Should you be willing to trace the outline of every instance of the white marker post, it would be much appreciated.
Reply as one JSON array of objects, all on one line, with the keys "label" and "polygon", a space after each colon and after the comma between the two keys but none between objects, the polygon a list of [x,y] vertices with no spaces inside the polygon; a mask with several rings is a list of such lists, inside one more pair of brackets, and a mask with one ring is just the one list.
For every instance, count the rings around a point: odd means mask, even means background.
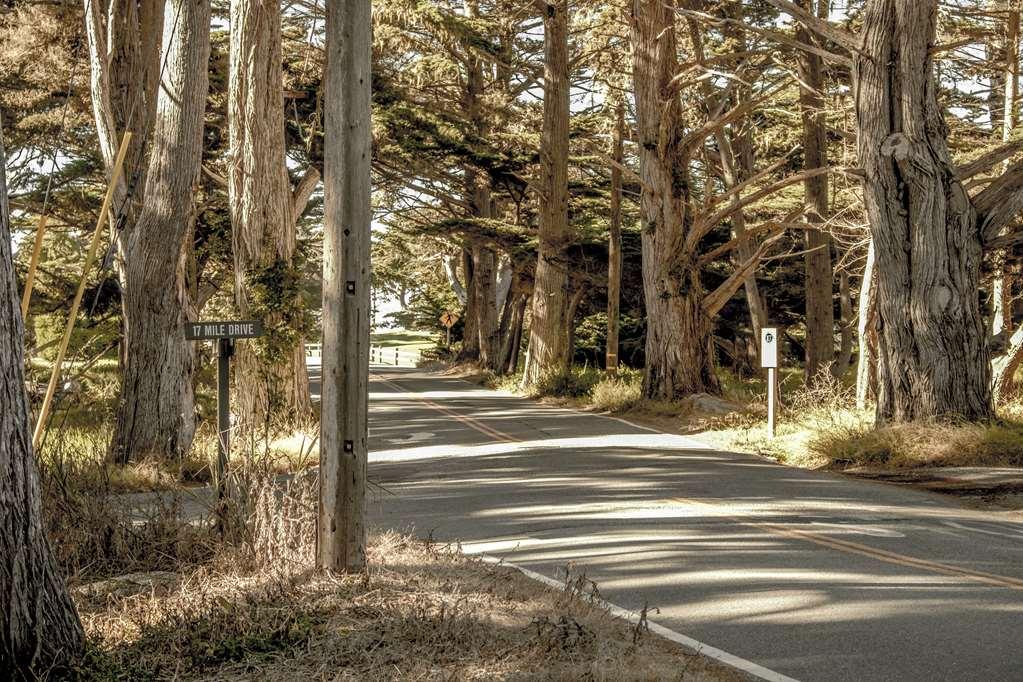
[{"label": "white marker post", "polygon": [[775,435],[775,430],[777,394],[778,340],[778,328],[763,328],[761,339],[761,360],[762,367],[768,369],[768,437],[773,439]]}]

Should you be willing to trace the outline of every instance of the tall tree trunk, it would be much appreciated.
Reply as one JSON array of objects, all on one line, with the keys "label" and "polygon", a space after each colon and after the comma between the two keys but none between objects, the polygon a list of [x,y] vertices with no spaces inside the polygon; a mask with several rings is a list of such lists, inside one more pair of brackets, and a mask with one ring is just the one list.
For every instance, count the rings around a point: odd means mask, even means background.
[{"label": "tall tree trunk", "polygon": [[523,386],[533,386],[547,377],[567,373],[570,361],[567,348],[568,306],[568,269],[565,252],[570,240],[568,221],[568,157],[570,102],[568,43],[568,0],[549,0],[544,15],[545,45],[544,119],[541,143],[542,191],[540,202],[539,251],[536,271],[528,351]]},{"label": "tall tree trunk", "polygon": [[607,322],[606,361],[606,369],[611,372],[616,372],[619,364],[619,342],[622,265],[622,171],[620,167],[624,159],[624,143],[625,127],[624,104],[618,100],[615,107],[615,120],[612,155],[615,162],[611,170],[611,202],[610,209]]},{"label": "tall tree trunk", "polygon": [[855,341],[855,337],[852,328],[854,312],[848,272],[844,268],[839,274],[840,317],[839,321],[840,333],[840,348],[832,369],[833,377],[840,378],[845,376],[851,365]]},{"label": "tall tree trunk", "polygon": [[268,332],[261,339],[239,343],[235,363],[236,409],[243,427],[254,428],[280,420],[291,424],[312,412],[305,358],[303,332],[305,320],[301,294],[303,278],[296,268],[296,222],[292,214],[291,190],[286,163],[280,3],[275,0],[231,0],[228,118],[230,132],[229,191],[235,270],[235,301],[242,319],[260,319]]},{"label": "tall tree trunk", "polygon": [[476,292],[477,281],[475,273],[475,265],[473,255],[475,249],[463,246],[462,255],[463,278],[465,283],[465,304],[462,347],[456,359],[461,362],[475,362],[479,360],[480,350],[478,300]]},{"label": "tall tree trunk", "polygon": [[326,46],[324,134],[324,356],[321,430],[320,505],[317,527],[317,566],[330,571],[360,571],[366,566],[366,521],[365,517],[368,449],[368,381],[370,344],[372,115],[371,110],[372,54],[372,16],[370,0],[350,0],[326,4]]},{"label": "tall tree trunk", "polygon": [[[474,243],[473,250],[476,304],[471,308],[477,319],[474,325],[478,335],[479,361],[482,368],[497,372],[500,367],[500,347],[497,293],[497,257],[493,249],[481,243]],[[475,135],[484,138],[490,131],[482,109],[482,98],[485,93],[484,62],[470,49],[467,56],[467,73],[464,100],[465,113]],[[465,172],[466,184],[466,197],[475,218],[489,219],[494,217],[490,175],[479,172],[473,167],[467,167]],[[466,0],[467,15],[474,20],[480,16],[477,0]]]},{"label": "tall tree trunk", "polygon": [[[84,15],[90,63],[91,100],[98,139],[107,177],[111,175],[123,132],[132,132],[129,150],[123,164],[123,178],[114,189],[111,222],[118,255],[114,262],[122,292],[128,287],[125,262],[127,258],[125,236],[137,223],[144,201],[145,180],[151,136],[154,130],[160,72],[165,0],[84,0]],[[127,346],[122,342],[118,353],[122,371],[126,361]],[[122,333],[130,323],[127,311],[122,310]]]},{"label": "tall tree trunk", "polygon": [[[4,508],[0,520],[0,624],[0,679],[36,679],[62,672],[81,652],[84,638],[81,624],[49,547],[43,526],[39,477],[32,449],[29,406],[25,390],[23,346],[24,330],[16,288],[10,231],[5,167],[0,164],[0,394],[3,406],[0,410],[0,499]],[[4,158],[3,141],[0,137],[0,158]]]},{"label": "tall tree trunk", "polygon": [[[835,358],[834,343],[834,304],[830,236],[818,229],[806,229],[805,234],[805,272],[806,338],[805,379],[807,383],[814,381],[822,371],[828,370]],[[799,50],[800,98],[803,131],[804,169],[810,170],[827,166],[827,145],[822,60],[818,55]],[[804,184],[807,222],[822,225],[828,217],[828,176],[823,174],[807,179]],[[815,40],[810,32],[798,23],[797,40],[811,45]],[[828,17],[829,0],[818,0],[818,16]],[[800,0],[800,4],[813,11],[813,0]]]},{"label": "tall tree trunk", "polygon": [[125,237],[125,286],[122,297],[125,320],[125,361],[116,425],[111,450],[117,461],[148,456],[166,458],[183,456],[190,449],[195,429],[195,416],[192,377],[195,356],[192,344],[184,338],[184,324],[190,319],[192,306],[185,282],[185,268],[196,215],[194,193],[200,170],[208,75],[210,16],[209,0],[170,0],[164,34],[165,69],[159,94],[145,189],[146,200],[136,225]]},{"label": "tall tree trunk", "polygon": [[[986,419],[993,415],[987,335],[978,299],[983,236],[978,210],[957,177],[947,147],[947,130],[937,98],[938,85],[933,72],[932,53],[936,30],[937,0],[876,0],[867,4],[863,17],[862,52],[853,56],[860,162],[864,170],[864,199],[876,250],[878,282],[879,356],[878,424],[934,418]],[[985,231],[998,227],[1006,210],[1017,205],[1015,196],[1003,194],[1007,189],[997,183],[981,202]]]},{"label": "tall tree trunk", "polygon": [[[726,187],[731,188],[752,177],[754,165],[754,150],[751,138],[751,123],[745,119],[732,124],[729,131],[720,128],[715,135],[721,154],[722,171]],[[751,274],[745,281],[743,286],[755,342],[751,345],[758,357],[762,329],[768,324],[768,312],[766,303],[761,295],[755,274]],[[747,53],[747,42],[744,24],[744,11],[740,2],[731,7],[730,15],[733,20],[723,28],[727,45],[736,55],[736,68],[739,68]],[[741,240],[732,255],[736,268],[753,257],[754,244],[746,234],[746,212],[740,209],[731,215],[732,237]],[[746,101],[752,98],[751,86],[741,83],[736,88],[735,98],[739,101]],[[730,202],[735,206],[740,200],[740,196],[735,194]],[[708,83],[707,89],[709,97],[711,88]]]},{"label": "tall tree trunk", "polygon": [[672,7],[660,0],[632,0],[631,9],[635,91],[640,169],[643,187],[641,206],[643,279],[647,313],[646,359],[643,387],[644,397],[662,400],[675,400],[693,393],[719,391],[711,345],[712,322],[703,305],[704,295],[695,245],[686,242],[690,227],[689,162],[683,143],[681,103],[672,83],[678,72],[676,34]]},{"label": "tall tree trunk", "polygon": [[[1020,11],[1017,5],[1018,0],[1005,0],[1006,18],[1006,43],[1003,52],[1005,59],[1001,80],[1003,89],[1002,108],[999,112],[1002,120],[1002,142],[1009,142],[1016,127],[1016,108],[1019,102],[1020,60]],[[998,265],[998,270],[991,287],[991,334],[996,335],[1013,328],[1012,273],[1006,265]],[[1010,365],[1004,363],[996,363],[995,368],[996,373]],[[996,375],[994,383],[1003,383],[1005,379]],[[992,82],[991,95],[997,92],[996,84]],[[991,122],[993,126],[996,119],[992,110]],[[1003,168],[1009,169],[1008,160]]]},{"label": "tall tree trunk", "polygon": [[875,253],[872,240],[868,246],[867,257],[860,289],[858,313],[858,351],[856,397],[856,404],[859,409],[865,409],[868,401],[876,395],[877,344],[877,301],[876,292]]}]

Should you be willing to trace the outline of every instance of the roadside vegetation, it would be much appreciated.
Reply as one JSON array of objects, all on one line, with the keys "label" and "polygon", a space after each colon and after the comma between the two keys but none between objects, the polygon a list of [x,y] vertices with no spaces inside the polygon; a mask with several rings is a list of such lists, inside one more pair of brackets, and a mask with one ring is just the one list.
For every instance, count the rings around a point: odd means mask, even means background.
[{"label": "roadside vegetation", "polygon": [[766,425],[766,382],[759,378],[738,379],[731,371],[719,370],[722,397],[697,396],[674,402],[648,400],[642,397],[642,372],[624,367],[612,375],[598,368],[575,365],[568,375],[546,380],[522,391],[520,374],[498,378],[469,368],[455,368],[458,373],[490,386],[533,398],[627,418],[675,433],[695,436],[720,448],[765,456],[793,466],[839,470],[878,469],[890,470],[950,466],[1023,467],[1023,401],[1001,404],[997,420],[986,422],[945,422],[936,420],[876,427],[874,407],[856,408],[854,387],[825,373],[811,386],[804,386],[802,373],[792,369],[781,373],[782,404],[774,439],[768,437]]},{"label": "roadside vegetation", "polygon": [[78,679],[311,679],[343,673],[346,679],[662,679],[719,680],[739,679],[732,672],[649,633],[646,627],[612,617],[601,600],[598,586],[566,566],[563,589],[544,588],[513,569],[461,554],[460,547],[393,532],[371,532],[366,572],[335,576],[311,570],[316,499],[314,477],[298,477],[282,488],[267,463],[256,459],[234,477],[241,504],[232,509],[227,536],[182,495],[129,497],[76,488],[77,469],[43,467],[44,495],[55,556],[66,576],[86,634],[86,654],[73,672]]}]

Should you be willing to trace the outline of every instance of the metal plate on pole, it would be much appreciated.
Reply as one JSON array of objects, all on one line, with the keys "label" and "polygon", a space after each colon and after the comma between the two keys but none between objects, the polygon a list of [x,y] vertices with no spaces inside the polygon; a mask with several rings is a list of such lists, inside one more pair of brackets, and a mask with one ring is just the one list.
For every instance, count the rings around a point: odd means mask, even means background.
[{"label": "metal plate on pole", "polygon": [[778,356],[778,343],[779,333],[777,328],[763,328],[761,335],[761,361],[762,367],[768,369],[768,422],[767,426],[768,432],[768,437],[773,439],[775,435],[778,383],[777,378]]},{"label": "metal plate on pole", "polygon": [[185,329],[186,339],[195,341],[203,340],[257,338],[265,334],[261,321],[201,321],[186,324]]}]

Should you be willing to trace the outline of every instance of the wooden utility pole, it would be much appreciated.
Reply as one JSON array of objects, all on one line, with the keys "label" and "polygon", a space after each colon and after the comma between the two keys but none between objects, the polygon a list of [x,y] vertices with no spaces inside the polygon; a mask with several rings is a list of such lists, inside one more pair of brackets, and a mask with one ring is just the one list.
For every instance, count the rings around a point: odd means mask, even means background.
[{"label": "wooden utility pole", "polygon": [[317,565],[324,570],[340,572],[362,570],[366,559],[365,499],[368,425],[368,390],[370,310],[371,168],[371,0],[343,0],[327,3],[326,32],[324,187],[325,196],[323,314],[323,383],[321,426],[320,504],[317,534]]},{"label": "wooden utility pole", "polygon": [[611,194],[609,248],[607,321],[606,368],[608,372],[616,372],[619,364],[619,355],[620,301],[622,269],[622,172],[621,168],[624,158],[624,104],[619,100],[615,110],[615,123],[612,154],[614,162],[611,169]]}]

